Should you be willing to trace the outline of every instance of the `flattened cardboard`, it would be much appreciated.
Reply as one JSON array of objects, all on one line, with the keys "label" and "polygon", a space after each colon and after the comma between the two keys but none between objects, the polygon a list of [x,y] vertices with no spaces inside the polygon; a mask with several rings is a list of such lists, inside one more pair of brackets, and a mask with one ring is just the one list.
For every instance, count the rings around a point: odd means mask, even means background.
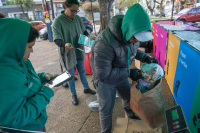
[{"label": "flattened cardboard", "polygon": [[127,127],[128,119],[124,118],[117,118],[117,121],[114,129],[114,133],[126,133],[127,129]]},{"label": "flattened cardboard", "polygon": [[116,127],[115,125],[114,133],[162,133],[162,129],[160,128],[159,130],[151,129],[145,122],[141,120],[137,120],[124,118],[117,118]]}]

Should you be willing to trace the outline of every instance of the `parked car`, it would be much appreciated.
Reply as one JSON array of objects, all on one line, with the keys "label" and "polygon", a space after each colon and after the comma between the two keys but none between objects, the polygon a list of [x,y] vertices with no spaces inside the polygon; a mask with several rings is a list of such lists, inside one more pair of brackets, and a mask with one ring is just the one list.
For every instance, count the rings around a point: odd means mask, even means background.
[{"label": "parked car", "polygon": [[46,25],[46,24],[41,21],[32,21],[28,23],[32,23],[31,24],[35,29],[39,30],[47,26]]},{"label": "parked car", "polygon": [[[155,17],[159,17],[160,15],[160,13],[161,12],[157,13],[156,12]],[[162,17],[165,17],[165,13],[163,11],[162,13]]]},{"label": "parked car", "polygon": [[[81,17],[84,23],[84,26],[89,34],[93,32],[93,26],[89,19],[85,17]],[[46,26],[45,28],[44,28],[39,31],[40,37],[42,39],[47,40],[48,38],[48,31]]]},{"label": "parked car", "polygon": [[191,8],[185,8],[178,13],[179,14],[174,14],[173,17],[174,19],[179,20],[183,22],[195,22],[200,21],[200,7],[195,7]]},{"label": "parked car", "polygon": [[93,28],[92,21],[91,23],[89,19],[85,17],[81,17],[82,21],[83,19],[84,25],[86,29],[89,34],[93,32]]}]

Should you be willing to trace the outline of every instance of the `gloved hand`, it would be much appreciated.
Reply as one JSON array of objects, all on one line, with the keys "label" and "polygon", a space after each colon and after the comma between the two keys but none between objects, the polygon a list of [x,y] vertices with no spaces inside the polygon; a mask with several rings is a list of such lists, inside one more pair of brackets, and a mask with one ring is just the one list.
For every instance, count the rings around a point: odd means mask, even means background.
[{"label": "gloved hand", "polygon": [[65,46],[66,50],[75,50],[72,45],[71,43],[66,43]]},{"label": "gloved hand", "polygon": [[158,60],[149,56],[148,56],[145,58],[145,62],[149,64],[152,63],[154,63],[159,64]]},{"label": "gloved hand", "polygon": [[135,81],[137,81],[139,79],[143,79],[143,78],[142,74],[138,73],[141,71],[138,69],[130,69],[130,78]]},{"label": "gloved hand", "polygon": [[57,74],[46,74],[45,77],[47,80],[50,80],[59,75]]}]

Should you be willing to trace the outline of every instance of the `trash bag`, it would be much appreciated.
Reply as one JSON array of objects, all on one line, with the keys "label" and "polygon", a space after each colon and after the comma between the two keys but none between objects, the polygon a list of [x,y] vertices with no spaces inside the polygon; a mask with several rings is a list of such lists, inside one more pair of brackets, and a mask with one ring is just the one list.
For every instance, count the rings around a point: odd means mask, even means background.
[{"label": "trash bag", "polygon": [[165,123],[165,113],[164,100],[162,92],[162,79],[158,79],[160,80],[157,80],[154,87],[149,91],[144,93],[140,93],[142,92],[136,88],[136,87],[138,83],[135,81],[134,80],[131,86],[131,97],[130,106],[133,112],[134,112],[145,122],[153,129],[162,127]]}]

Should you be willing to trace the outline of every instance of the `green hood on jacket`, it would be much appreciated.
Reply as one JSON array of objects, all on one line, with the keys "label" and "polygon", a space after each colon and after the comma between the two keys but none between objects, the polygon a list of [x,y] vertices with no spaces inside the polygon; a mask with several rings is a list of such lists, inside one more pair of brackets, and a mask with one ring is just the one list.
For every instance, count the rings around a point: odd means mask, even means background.
[{"label": "green hood on jacket", "polygon": [[26,22],[19,19],[11,18],[3,18],[5,19],[0,19],[0,38],[1,36],[0,43],[0,66],[17,66],[18,64],[23,58],[28,40],[29,32],[30,32],[31,24]]},{"label": "green hood on jacket", "polygon": [[125,15],[123,19],[121,28],[122,30],[123,36],[126,41],[130,40],[133,35],[139,32],[149,30],[147,31],[152,31],[152,29],[151,24],[149,16],[140,4],[136,3],[138,4],[135,4],[129,8]]},{"label": "green hood on jacket", "polygon": [[29,59],[27,61],[23,61],[23,58],[28,40],[29,35],[31,27],[31,24],[25,21],[13,18],[1,18],[0,21],[0,86],[0,125],[6,127],[27,130],[36,130],[44,126],[47,120],[46,106],[50,102],[50,98],[55,94],[50,88],[46,86],[42,86],[42,83],[46,81],[45,74],[47,73],[36,73]]}]

